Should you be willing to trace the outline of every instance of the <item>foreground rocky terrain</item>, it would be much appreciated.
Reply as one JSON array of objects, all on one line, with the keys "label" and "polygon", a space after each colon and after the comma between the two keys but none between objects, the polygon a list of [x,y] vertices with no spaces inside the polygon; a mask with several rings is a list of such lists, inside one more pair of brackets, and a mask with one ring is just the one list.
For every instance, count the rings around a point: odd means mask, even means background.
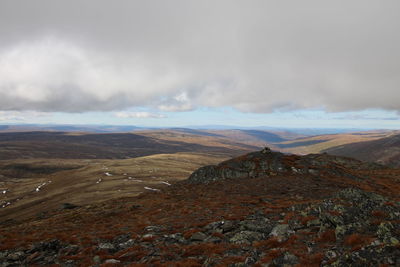
[{"label": "foreground rocky terrain", "polygon": [[42,265],[65,266],[400,266],[400,206],[398,193],[400,188],[400,170],[367,163],[348,158],[319,154],[303,156],[287,155],[265,149],[223,162],[215,166],[202,167],[193,173],[187,180],[130,198],[123,198],[98,204],[78,207],[66,204],[62,209],[52,211],[42,216],[20,221],[14,220],[3,221],[0,230],[0,261],[3,266],[27,266]]}]

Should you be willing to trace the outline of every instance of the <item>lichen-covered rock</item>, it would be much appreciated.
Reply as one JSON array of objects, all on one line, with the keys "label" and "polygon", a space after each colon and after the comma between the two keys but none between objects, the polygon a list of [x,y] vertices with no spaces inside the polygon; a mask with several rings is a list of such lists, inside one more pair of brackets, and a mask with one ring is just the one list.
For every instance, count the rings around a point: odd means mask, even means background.
[{"label": "lichen-covered rock", "polygon": [[208,236],[205,234],[201,232],[197,232],[193,234],[190,238],[191,241],[205,241],[203,240],[207,239]]},{"label": "lichen-covered rock", "polygon": [[259,232],[263,233],[268,234],[271,232],[272,228],[272,226],[268,219],[260,219],[258,220],[246,220],[240,223],[242,229],[243,228],[245,230]]},{"label": "lichen-covered rock", "polygon": [[211,165],[202,167],[192,173],[188,180],[191,183],[209,183],[217,180],[264,177],[280,174],[310,174],[315,176],[326,175],[341,176],[351,179],[360,180],[364,179],[355,175],[345,170],[344,166],[350,169],[359,169],[368,168],[369,165],[357,160],[325,154],[312,154],[304,156],[288,155],[278,152],[274,152],[268,149],[263,149],[262,151],[254,152],[229,160],[223,162],[217,165]]},{"label": "lichen-covered rock", "polygon": [[254,241],[263,239],[264,237],[264,235],[258,232],[246,231],[241,231],[236,234],[230,239],[230,242],[239,244],[243,243],[247,243],[249,244]]},{"label": "lichen-covered rock", "polygon": [[290,228],[288,224],[280,224],[276,226],[275,226],[270,233],[270,235],[276,237],[281,240],[282,240],[286,239],[289,235],[293,233],[293,232]]}]

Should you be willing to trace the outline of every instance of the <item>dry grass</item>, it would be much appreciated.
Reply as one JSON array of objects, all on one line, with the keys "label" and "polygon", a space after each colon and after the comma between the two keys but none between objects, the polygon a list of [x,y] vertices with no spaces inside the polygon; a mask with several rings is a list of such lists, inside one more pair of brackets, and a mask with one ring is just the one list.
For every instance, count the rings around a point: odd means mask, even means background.
[{"label": "dry grass", "polygon": [[[5,161],[0,162],[0,167],[13,163],[28,164],[34,166],[43,166],[44,164],[63,167],[68,166],[82,166],[77,169],[61,171],[45,175],[38,175],[28,178],[8,179],[0,181],[0,188],[7,188],[9,192],[0,195],[0,201],[10,201],[11,205],[3,209],[0,208],[0,216],[2,220],[11,219],[20,219],[35,216],[40,213],[60,208],[61,204],[67,202],[82,205],[97,203],[116,198],[136,196],[145,191],[144,187],[156,188],[160,189],[168,187],[167,183],[172,183],[187,178],[193,170],[205,165],[214,164],[226,159],[224,156],[189,153],[177,153],[175,154],[162,154],[123,160],[74,160],[60,159]],[[37,193],[35,189],[43,183],[47,183]],[[107,177],[106,172],[112,175]]]},{"label": "dry grass", "polygon": [[299,142],[318,141],[324,141],[319,143],[308,145],[279,149],[282,151],[292,153],[301,154],[318,153],[326,149],[342,145],[358,142],[370,141],[375,140],[393,135],[393,132],[365,132],[363,135],[357,134],[348,133],[344,134],[339,134],[321,135],[312,137],[308,137],[285,142],[281,144],[290,144]]}]

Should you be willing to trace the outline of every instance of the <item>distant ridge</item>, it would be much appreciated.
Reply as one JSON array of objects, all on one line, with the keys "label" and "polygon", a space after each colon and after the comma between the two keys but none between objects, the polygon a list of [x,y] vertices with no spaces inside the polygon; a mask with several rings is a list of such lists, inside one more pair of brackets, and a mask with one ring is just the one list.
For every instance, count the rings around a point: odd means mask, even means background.
[{"label": "distant ridge", "polygon": [[395,167],[400,167],[400,134],[376,140],[363,142],[353,143],[330,148],[325,150],[324,151],[330,154],[343,156],[347,156],[370,162],[375,162]]}]

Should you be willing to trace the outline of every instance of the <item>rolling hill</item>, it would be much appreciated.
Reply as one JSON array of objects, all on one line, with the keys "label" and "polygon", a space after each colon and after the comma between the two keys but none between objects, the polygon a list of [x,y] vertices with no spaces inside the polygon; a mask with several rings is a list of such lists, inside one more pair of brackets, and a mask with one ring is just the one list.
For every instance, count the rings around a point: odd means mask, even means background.
[{"label": "rolling hill", "polygon": [[[248,151],[257,147],[231,142],[225,139],[223,145],[218,139],[210,137],[206,141],[200,144],[189,140],[193,135],[186,134],[186,136],[167,140],[167,138],[154,138],[150,135],[146,136],[138,134],[128,133],[108,133],[104,134],[94,133],[40,132],[19,132],[15,133],[0,133],[0,160],[12,159],[41,158],[89,159],[96,159],[131,158],[155,154],[185,152],[217,153],[232,156]],[[167,132],[161,131],[159,136],[168,136]]]},{"label": "rolling hill", "polygon": [[303,155],[311,153],[319,153],[324,151],[330,148],[352,143],[370,141],[377,140],[395,135],[399,133],[398,131],[364,131],[366,132],[343,133],[336,134],[320,135],[308,137],[299,138],[274,144],[274,147],[278,150],[283,152],[299,154]]},{"label": "rolling hill", "polygon": [[396,167],[400,167],[400,134],[396,135],[371,141],[353,143],[329,148],[322,151],[335,155],[347,156],[370,162],[375,162],[392,166]]},{"label": "rolling hill", "polygon": [[34,132],[0,133],[0,216],[2,220],[9,219],[24,218],[37,215],[59,207],[65,202],[72,202],[76,205],[84,205],[121,197],[125,197],[137,195],[156,186],[167,186],[172,182],[184,179],[194,170],[202,165],[215,163],[252,150],[256,147],[231,141],[212,134],[201,135],[179,131],[158,130],[158,131],[131,133],[91,133],[69,132]]}]

